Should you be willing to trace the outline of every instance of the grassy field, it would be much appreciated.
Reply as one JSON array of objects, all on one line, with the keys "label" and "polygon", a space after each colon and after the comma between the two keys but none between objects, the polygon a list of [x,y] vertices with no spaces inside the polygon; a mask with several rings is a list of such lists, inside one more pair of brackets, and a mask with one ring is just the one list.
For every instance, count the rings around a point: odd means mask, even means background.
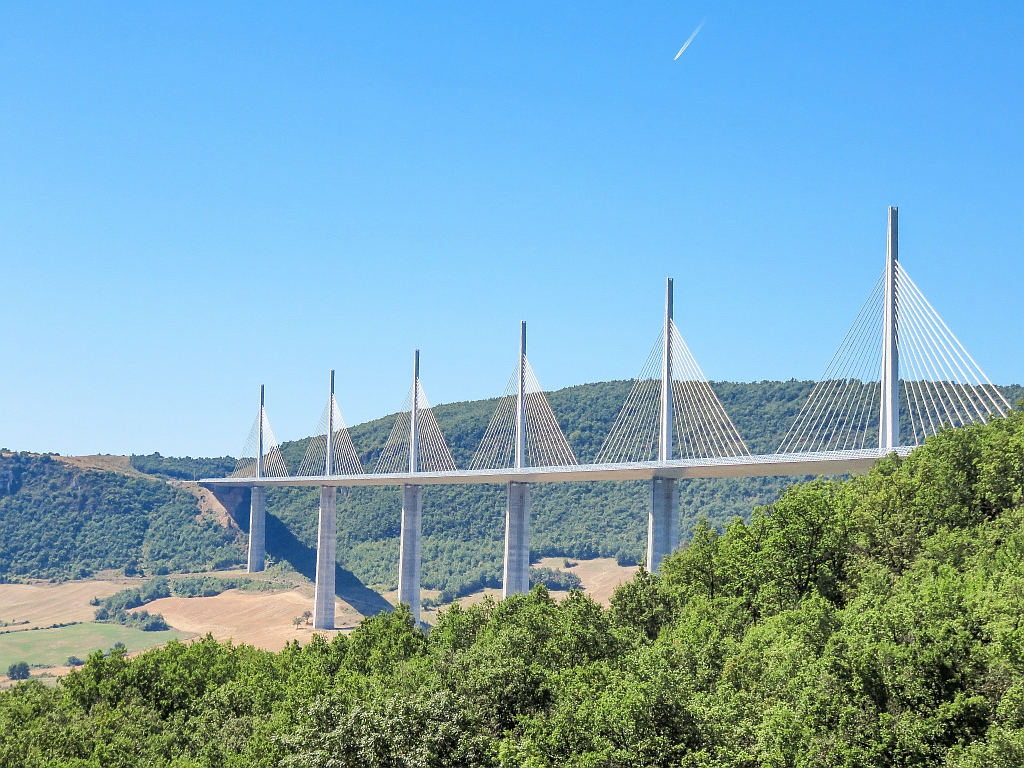
[{"label": "grassy field", "polygon": [[129,651],[136,651],[163,644],[171,640],[189,637],[190,633],[173,630],[158,632],[147,632],[119,625],[89,622],[60,628],[33,630],[0,634],[0,674],[5,674],[9,665],[23,661],[30,665],[63,666],[71,655],[84,659],[91,652],[98,649],[108,650],[117,642],[124,643]]}]

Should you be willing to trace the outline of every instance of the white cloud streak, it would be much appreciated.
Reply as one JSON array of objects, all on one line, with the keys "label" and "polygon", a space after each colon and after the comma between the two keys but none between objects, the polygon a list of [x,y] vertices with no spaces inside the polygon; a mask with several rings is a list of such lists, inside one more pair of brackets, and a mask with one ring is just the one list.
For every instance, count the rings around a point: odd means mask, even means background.
[{"label": "white cloud streak", "polygon": [[691,43],[700,31],[703,26],[704,22],[700,24],[685,42],[676,55],[673,60],[678,60],[678,59]]}]

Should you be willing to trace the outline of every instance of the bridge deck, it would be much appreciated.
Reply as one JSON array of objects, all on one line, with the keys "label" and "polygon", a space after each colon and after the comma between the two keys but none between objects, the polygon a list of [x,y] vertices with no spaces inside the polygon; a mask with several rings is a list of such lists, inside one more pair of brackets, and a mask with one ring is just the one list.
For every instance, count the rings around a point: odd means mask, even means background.
[{"label": "bridge deck", "polygon": [[[552,482],[647,480],[657,477],[684,478],[712,478],[866,473],[886,452],[879,449],[863,449],[850,451],[756,455],[734,457],[609,464],[595,464],[504,469],[466,470],[435,472],[317,476],[295,476],[268,478],[243,477],[211,478],[198,481],[205,486],[221,487],[284,486],[337,486],[341,487],[372,486],[471,484],[502,484],[510,482],[544,483]],[[905,456],[911,451],[912,447],[900,447],[894,451]]]}]

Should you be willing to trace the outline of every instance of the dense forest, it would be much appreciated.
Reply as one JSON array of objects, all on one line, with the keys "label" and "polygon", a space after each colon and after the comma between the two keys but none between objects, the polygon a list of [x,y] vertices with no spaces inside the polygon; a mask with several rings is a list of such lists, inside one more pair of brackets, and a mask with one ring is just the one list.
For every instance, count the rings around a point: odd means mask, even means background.
[{"label": "dense forest", "polygon": [[43,578],[83,578],[105,569],[124,569],[129,575],[224,568],[244,562],[244,537],[236,530],[227,529],[212,517],[199,514],[194,494],[159,480],[109,472],[81,469],[49,456],[37,456],[20,453],[2,455],[0,466],[10,470],[14,479],[9,490],[0,485],[0,580],[22,577]]},{"label": "dense forest", "polygon": [[337,767],[456,766],[749,768],[753,766],[1016,768],[1024,762],[1024,414],[1017,412],[986,425],[945,431],[905,458],[889,457],[864,476],[795,484],[773,503],[719,530],[699,520],[690,543],[669,559],[658,577],[642,572],[617,590],[607,610],[579,591],[556,604],[543,587],[503,601],[444,610],[429,635],[416,630],[406,610],[365,619],[351,635],[290,645],[279,654],[213,641],[175,643],[128,660],[121,651],[97,652],[53,689],[31,680],[0,694],[0,766]]}]

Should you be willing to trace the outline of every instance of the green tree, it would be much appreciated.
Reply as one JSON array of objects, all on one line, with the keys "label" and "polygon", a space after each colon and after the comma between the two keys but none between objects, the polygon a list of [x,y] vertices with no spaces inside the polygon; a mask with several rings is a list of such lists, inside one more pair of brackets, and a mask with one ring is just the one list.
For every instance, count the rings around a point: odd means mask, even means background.
[{"label": "green tree", "polygon": [[10,665],[7,672],[8,676],[11,680],[25,680],[29,678],[30,674],[30,670],[28,664],[25,662],[18,662]]}]

